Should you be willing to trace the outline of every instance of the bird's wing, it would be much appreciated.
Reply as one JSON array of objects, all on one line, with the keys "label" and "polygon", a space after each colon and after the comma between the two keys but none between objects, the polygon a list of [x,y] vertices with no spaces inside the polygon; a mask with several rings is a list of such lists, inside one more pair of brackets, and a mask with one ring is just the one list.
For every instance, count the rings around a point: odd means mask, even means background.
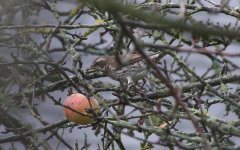
[{"label": "bird's wing", "polygon": [[[119,69],[123,67],[137,62],[143,60],[143,57],[139,54],[127,54],[123,55],[119,55],[118,57],[120,62],[117,63],[117,67],[115,67]],[[161,52],[158,52],[148,55],[149,59],[150,59],[155,62],[158,62],[161,58],[165,56],[166,55]]]}]

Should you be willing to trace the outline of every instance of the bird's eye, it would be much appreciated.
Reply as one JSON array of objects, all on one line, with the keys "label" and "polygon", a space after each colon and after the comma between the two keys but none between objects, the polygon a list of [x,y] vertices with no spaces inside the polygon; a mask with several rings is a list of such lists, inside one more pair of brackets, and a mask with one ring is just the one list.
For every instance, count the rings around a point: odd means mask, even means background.
[{"label": "bird's eye", "polygon": [[92,66],[93,67],[101,67],[102,63],[102,61],[95,61]]},{"label": "bird's eye", "polygon": [[95,66],[99,66],[100,63],[98,62],[96,62],[92,65]]}]

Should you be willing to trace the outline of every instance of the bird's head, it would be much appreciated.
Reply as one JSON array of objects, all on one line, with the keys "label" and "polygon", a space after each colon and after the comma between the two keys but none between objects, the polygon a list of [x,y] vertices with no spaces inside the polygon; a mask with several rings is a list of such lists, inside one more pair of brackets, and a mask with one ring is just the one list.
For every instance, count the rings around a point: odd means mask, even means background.
[{"label": "bird's head", "polygon": [[119,63],[116,61],[115,56],[101,56],[97,58],[96,58],[91,65],[87,70],[88,73],[96,72],[97,71],[101,71],[103,72],[108,70],[109,69],[117,69],[119,67]]}]

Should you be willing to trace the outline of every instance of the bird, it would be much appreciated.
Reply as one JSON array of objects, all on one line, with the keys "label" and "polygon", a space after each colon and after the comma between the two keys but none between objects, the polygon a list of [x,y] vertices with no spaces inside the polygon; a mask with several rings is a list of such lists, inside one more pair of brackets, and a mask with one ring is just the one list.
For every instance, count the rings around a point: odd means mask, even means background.
[{"label": "bird", "polygon": [[[142,56],[142,55],[136,53],[132,54],[133,53],[129,54],[130,53],[127,54],[107,56],[101,56],[95,59],[91,65],[87,70],[88,73],[99,71],[103,72],[104,74],[114,80],[126,82],[129,84],[132,83],[136,83],[140,80],[144,79],[147,75],[149,71],[148,68],[149,68],[145,60]],[[159,61],[165,54],[161,52],[157,52],[157,53],[150,54],[146,57],[155,64],[159,63]]]},{"label": "bird", "polygon": [[[145,83],[145,78],[147,75],[149,71],[149,67],[147,63],[141,54],[135,53],[131,53],[126,54],[109,56],[101,56],[95,59],[91,65],[87,70],[88,73],[99,71],[103,72],[104,74],[114,80],[120,81],[120,83],[123,83],[123,88],[128,91],[130,91],[131,87],[135,84],[136,85],[139,80],[143,80],[143,83],[142,88]],[[165,54],[161,52],[151,54],[147,55],[147,58],[155,64],[158,64],[160,59],[165,56]],[[148,126],[152,126],[153,125],[152,120],[149,116],[139,119],[142,121]],[[142,105],[148,107],[146,103],[147,102],[139,102],[138,106],[139,105]],[[131,84],[130,88],[128,88],[129,83],[130,84]]]}]

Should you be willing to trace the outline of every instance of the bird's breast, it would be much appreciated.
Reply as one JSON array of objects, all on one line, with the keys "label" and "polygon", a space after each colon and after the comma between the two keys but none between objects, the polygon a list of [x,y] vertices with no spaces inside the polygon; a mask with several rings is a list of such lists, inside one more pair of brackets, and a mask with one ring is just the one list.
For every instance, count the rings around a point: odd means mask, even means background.
[{"label": "bird's breast", "polygon": [[113,79],[115,80],[119,80],[129,78],[135,82],[142,79],[147,75],[148,71],[147,67],[145,67],[137,65],[131,65],[123,67],[121,69],[115,70],[109,70],[108,72],[108,76]]}]

